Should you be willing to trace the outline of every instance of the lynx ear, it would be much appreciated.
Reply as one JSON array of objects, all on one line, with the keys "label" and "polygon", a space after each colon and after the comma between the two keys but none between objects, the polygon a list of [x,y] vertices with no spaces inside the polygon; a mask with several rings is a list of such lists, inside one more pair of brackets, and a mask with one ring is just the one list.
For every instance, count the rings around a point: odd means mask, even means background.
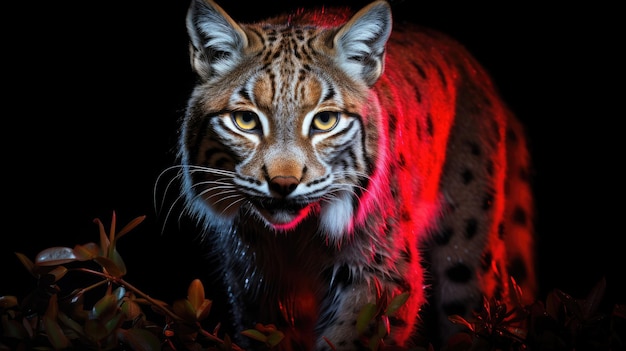
[{"label": "lynx ear", "polygon": [[186,24],[190,42],[190,57],[193,70],[202,78],[206,80],[224,73],[232,69],[241,59],[243,51],[248,45],[247,36],[243,30],[224,10],[211,0],[192,0],[186,18]]},{"label": "lynx ear", "polygon": [[392,29],[392,19],[390,5],[385,1],[375,1],[357,12],[347,23],[343,25],[334,37],[334,46],[337,51],[340,66],[351,76],[360,77],[369,86],[373,85],[382,74],[384,67],[384,58],[385,46]]}]

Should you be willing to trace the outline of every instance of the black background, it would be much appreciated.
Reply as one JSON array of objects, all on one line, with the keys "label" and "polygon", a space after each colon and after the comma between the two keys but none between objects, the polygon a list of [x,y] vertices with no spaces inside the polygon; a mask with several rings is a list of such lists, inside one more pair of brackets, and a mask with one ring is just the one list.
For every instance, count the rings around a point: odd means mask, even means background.
[{"label": "black background", "polygon": [[[117,212],[118,228],[137,216],[147,215],[146,221],[119,242],[118,248],[128,267],[127,280],[154,297],[170,302],[185,296],[188,283],[206,269],[199,243],[186,230],[162,230],[162,218],[154,209],[153,188],[160,171],[173,164],[177,124],[193,82],[189,64],[184,20],[188,1],[153,2],[29,2],[2,12],[11,27],[3,31],[3,158],[2,234],[0,244],[0,295],[25,295],[35,283],[13,254],[19,251],[32,258],[42,249],[53,246],[70,246],[98,240],[98,228],[91,220],[99,217],[108,228],[113,210]],[[527,3],[500,5],[458,5],[448,1],[424,5],[407,1],[394,1],[395,16],[444,31],[462,42],[491,73],[504,98],[527,126],[535,168],[534,179],[538,212],[538,269],[542,296],[555,287],[582,299],[602,276],[608,277],[607,303],[626,302],[624,283],[625,250],[622,243],[624,210],[622,164],[624,160],[622,140],[623,61],[618,50],[624,44],[616,21],[617,7],[590,6],[546,7]],[[249,21],[292,7],[323,3],[299,0],[285,3],[271,2],[221,1],[234,18]],[[364,5],[367,1],[338,1],[334,4]]]}]

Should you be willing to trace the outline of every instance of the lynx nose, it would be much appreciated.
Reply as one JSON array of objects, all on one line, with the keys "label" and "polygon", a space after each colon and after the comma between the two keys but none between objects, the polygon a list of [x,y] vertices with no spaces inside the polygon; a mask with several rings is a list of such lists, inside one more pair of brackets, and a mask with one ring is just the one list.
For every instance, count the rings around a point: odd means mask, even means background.
[{"label": "lynx nose", "polygon": [[275,192],[283,197],[285,197],[294,191],[299,183],[299,181],[296,177],[292,176],[274,176],[270,181],[270,186],[271,190],[275,191]]}]

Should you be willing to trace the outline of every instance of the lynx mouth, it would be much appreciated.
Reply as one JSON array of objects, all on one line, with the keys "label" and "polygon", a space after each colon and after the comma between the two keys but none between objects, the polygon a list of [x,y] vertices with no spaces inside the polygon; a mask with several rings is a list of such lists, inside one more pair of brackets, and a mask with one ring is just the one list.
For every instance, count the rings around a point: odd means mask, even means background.
[{"label": "lynx mouth", "polygon": [[257,212],[272,226],[278,229],[285,229],[285,226],[292,227],[298,224],[301,220],[307,216],[310,210],[312,203],[308,202],[270,198],[255,198],[249,200]]}]

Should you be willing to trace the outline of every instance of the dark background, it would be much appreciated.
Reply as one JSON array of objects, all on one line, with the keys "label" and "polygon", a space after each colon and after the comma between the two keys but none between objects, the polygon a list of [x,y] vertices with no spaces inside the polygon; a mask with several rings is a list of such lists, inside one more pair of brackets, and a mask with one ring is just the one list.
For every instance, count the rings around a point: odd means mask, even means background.
[{"label": "dark background", "polygon": [[[2,12],[12,24],[3,34],[3,127],[2,234],[0,244],[0,295],[23,295],[34,287],[34,281],[13,255],[18,251],[32,258],[42,249],[53,246],[70,246],[98,240],[98,228],[91,220],[99,217],[108,228],[113,210],[117,213],[118,229],[136,216],[147,215],[146,221],[119,242],[118,248],[128,267],[127,280],[154,297],[170,302],[186,296],[187,285],[207,268],[198,241],[186,230],[169,229],[161,233],[163,215],[154,211],[153,188],[160,172],[174,163],[173,149],[178,123],[193,81],[189,65],[184,18],[189,1],[153,2],[29,2]],[[617,54],[623,42],[615,17],[619,9],[597,5],[554,7],[523,5],[458,5],[448,1],[422,5],[407,1],[394,1],[395,16],[444,31],[462,42],[491,73],[504,98],[527,126],[535,165],[534,181],[537,201],[538,267],[542,296],[555,287],[582,299],[603,275],[609,284],[605,303],[626,302],[624,283],[623,204],[623,101],[623,58]],[[249,21],[291,7],[318,4],[322,1],[263,2],[221,1],[234,18]],[[338,4],[364,5],[367,1],[334,1]]]}]

